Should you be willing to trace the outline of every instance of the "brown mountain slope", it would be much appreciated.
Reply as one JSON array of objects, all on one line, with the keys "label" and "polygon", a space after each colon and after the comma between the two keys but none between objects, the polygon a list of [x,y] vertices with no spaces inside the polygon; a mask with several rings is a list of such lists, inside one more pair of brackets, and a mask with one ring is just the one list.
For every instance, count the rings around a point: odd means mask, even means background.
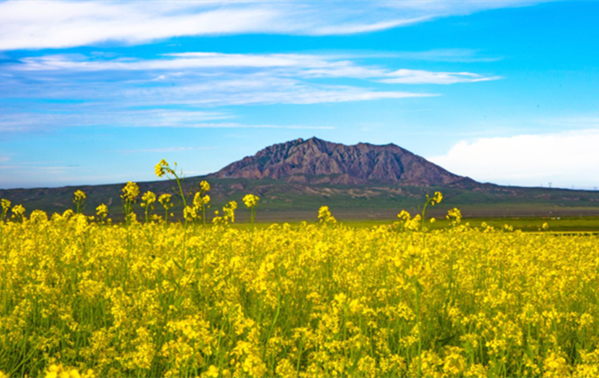
[{"label": "brown mountain slope", "polygon": [[471,188],[479,184],[465,177],[455,175],[436,165],[394,144],[376,145],[361,143],[350,146],[329,142],[316,138],[311,138],[307,140],[299,139],[267,147],[256,154],[231,164],[210,176],[221,178],[274,179],[300,183],[356,185],[378,183],[418,186],[433,186]]}]

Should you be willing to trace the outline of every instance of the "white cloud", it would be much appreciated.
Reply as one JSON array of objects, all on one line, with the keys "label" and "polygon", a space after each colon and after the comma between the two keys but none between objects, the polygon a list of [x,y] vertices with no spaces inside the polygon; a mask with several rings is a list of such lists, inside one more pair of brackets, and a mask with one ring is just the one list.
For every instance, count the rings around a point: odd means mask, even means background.
[{"label": "white cloud", "polygon": [[220,7],[218,3],[199,2],[152,2],[150,7],[147,3],[138,1],[116,2],[81,1],[77,2],[61,1],[8,1],[0,4],[0,50],[47,48],[62,48],[103,43],[108,41],[126,44],[137,44],[170,37],[259,31],[258,26],[267,24],[276,18],[277,12],[266,7],[252,7],[242,6]]},{"label": "white cloud", "polygon": [[145,98],[164,97],[169,98],[172,103],[205,106],[247,105],[270,104],[312,104],[363,101],[383,99],[394,99],[437,96],[435,94],[417,93],[397,91],[377,91],[365,88],[335,85],[320,85],[304,83],[298,81],[264,77],[255,77],[236,80],[229,80],[209,81],[205,84],[188,85],[184,87],[147,89],[144,94]]},{"label": "white cloud", "polygon": [[424,17],[419,17],[404,19],[399,19],[388,21],[384,21],[366,24],[345,24],[329,26],[322,26],[315,28],[314,32],[307,34],[322,35],[336,35],[353,34],[377,31],[398,27],[410,25],[431,20],[434,16],[422,16]]},{"label": "white cloud", "polygon": [[[72,110],[81,111],[85,109],[85,115],[55,114],[56,105],[46,113],[24,117],[20,114],[0,114],[1,129],[17,131],[24,123],[35,124],[40,117],[48,120],[53,117],[63,120],[70,117],[78,123],[102,125],[107,118],[118,119],[118,124],[136,125],[142,121],[145,125],[168,126],[168,124],[195,123],[209,119],[220,119],[228,117],[217,112],[195,112],[155,110],[151,117],[147,110],[142,114],[122,110],[126,107],[145,106],[185,105],[197,107],[213,107],[235,105],[281,104],[311,104],[438,96],[437,94],[378,89],[381,78],[397,78],[397,72],[383,67],[363,66],[339,56],[325,56],[305,54],[232,54],[195,52],[174,54],[151,60],[112,58],[98,60],[82,55],[57,55],[23,58],[21,62],[2,66],[0,70],[16,76],[8,80],[0,81],[0,92],[7,93],[23,98],[37,99],[42,92],[46,98],[61,100],[72,98],[86,101],[86,105],[74,106]],[[427,74],[431,83],[441,82],[438,74],[426,71],[410,71],[403,74],[405,81],[412,76],[412,81],[425,82]],[[316,78],[344,79],[351,78],[364,80],[370,86],[356,85],[338,85],[331,81],[324,83],[314,80]],[[455,73],[455,75],[468,75],[470,82],[486,78],[473,73]]]},{"label": "white cloud", "polygon": [[[215,112],[213,116],[205,112],[177,111],[156,109],[135,111],[127,110],[116,110],[108,112],[95,109],[76,112],[32,113],[22,113],[0,114],[0,132],[28,132],[54,128],[58,126],[63,127],[126,127],[149,128],[182,128],[205,129],[276,129],[299,130],[330,130],[335,128],[330,126],[258,124],[246,124],[234,122],[203,122],[207,120],[220,120],[234,117]],[[8,161],[10,157],[0,156],[0,163]],[[91,118],[88,113],[92,113]]]},{"label": "white cloud", "polygon": [[[11,106],[0,110],[0,130],[7,132],[25,132],[37,129],[70,126],[179,127],[205,127],[206,122],[231,118],[231,114],[216,111],[198,110],[225,106],[287,104],[315,104],[430,97],[440,94],[400,90],[380,84],[447,84],[493,80],[499,78],[468,72],[438,72],[419,70],[394,70],[386,67],[358,64],[348,56],[305,54],[231,54],[208,52],[188,52],[160,56],[154,59],[143,59],[74,54],[59,54],[22,58],[19,62],[0,65],[0,74],[5,73],[13,76],[0,81],[0,98],[7,95],[29,101],[29,108],[36,110],[28,113],[19,107]],[[363,83],[337,84],[339,79],[359,79]],[[131,110],[140,107],[146,110]]]},{"label": "white cloud", "polygon": [[190,111],[163,109],[151,109],[141,110],[119,109],[106,110],[104,104],[95,104],[70,106],[68,105],[59,107],[55,104],[51,104],[51,110],[38,112],[16,112],[12,113],[6,112],[0,114],[0,131],[7,132],[26,132],[51,128],[58,126],[64,127],[73,126],[75,127],[96,126],[137,127],[174,127],[208,121],[228,119],[233,118],[229,114],[218,112]]},{"label": "white cloud", "polygon": [[412,60],[434,61],[443,62],[462,62],[466,63],[479,62],[494,62],[502,59],[502,57],[494,56],[488,56],[481,54],[478,50],[468,49],[460,49],[457,48],[453,49],[436,49],[424,51],[410,51],[393,53],[392,56],[398,58]]},{"label": "white cloud", "polygon": [[599,128],[599,117],[593,116],[579,116],[577,117],[567,117],[547,119],[543,119],[539,120],[539,123],[544,125],[553,126],[576,128],[592,129]]},{"label": "white cloud", "polygon": [[435,72],[420,70],[413,70],[401,69],[389,74],[390,78],[381,80],[381,82],[392,84],[392,83],[403,84],[449,84],[475,82],[497,80],[502,78],[498,76],[484,76],[467,72]]},{"label": "white cloud", "polygon": [[[276,70],[275,74],[290,76],[322,77],[373,78],[383,78],[380,82],[389,83],[418,84],[451,84],[461,82],[473,82],[500,79],[496,76],[485,76],[469,72],[441,72],[401,69],[396,71],[372,66],[360,66],[343,56],[314,55],[306,54],[229,54],[210,52],[187,52],[189,53],[165,54],[165,58],[157,59],[131,59],[93,60],[81,55],[66,55],[62,54],[23,58],[19,64],[9,66],[15,71],[62,71],[66,73],[100,71],[171,71],[192,70],[196,73],[246,69],[265,70]],[[161,75],[155,79],[166,79],[167,75]]]},{"label": "white cloud", "polygon": [[554,187],[572,188],[573,184],[577,188],[591,188],[599,186],[599,156],[596,152],[599,144],[599,129],[586,130],[535,135],[520,135],[509,137],[483,138],[472,141],[462,141],[453,146],[447,154],[430,158],[431,161],[457,174],[468,176],[478,181],[527,186],[547,186],[550,181]]},{"label": "white cloud", "polygon": [[68,74],[75,72],[108,71],[177,71],[173,73],[159,75],[151,80],[164,80],[177,76],[184,76],[186,72],[196,74],[214,75],[218,73],[252,69],[255,72],[267,72],[271,75],[286,77],[314,77],[376,79],[381,82],[392,84],[448,84],[496,80],[501,78],[497,76],[486,76],[469,72],[442,72],[402,69],[394,71],[389,69],[373,66],[361,66],[341,56],[336,56],[301,54],[234,54],[195,52],[190,53],[166,54],[166,58],[145,60],[131,59],[93,60],[81,55],[52,55],[23,58],[20,63],[8,66],[14,71],[61,72]]},{"label": "white cloud", "polygon": [[450,0],[432,1],[411,0],[397,1],[374,0],[369,2],[339,1],[167,1],[158,2],[132,1],[107,2],[93,1],[28,1],[8,0],[0,3],[0,50],[59,48],[101,44],[107,42],[123,44],[139,44],[172,37],[248,33],[271,33],[305,35],[329,35],[362,33],[404,26],[437,18],[455,15],[463,15],[489,9],[530,5],[544,1],[524,1],[520,0],[486,1],[473,0],[455,1]]},{"label": "white cloud", "polygon": [[271,68],[294,67],[317,67],[329,65],[327,61],[317,56],[293,54],[228,54],[205,52],[166,54],[166,59],[156,59],[140,60],[128,58],[124,59],[102,60],[88,60],[85,56],[73,54],[69,55],[59,54],[21,59],[23,64],[14,65],[14,69],[33,71],[68,70],[87,71],[131,71],[154,70],[177,70],[199,68],[207,69],[212,68],[226,69],[231,68]]},{"label": "white cloud", "polygon": [[221,129],[276,129],[299,130],[328,130],[335,129],[335,127],[327,126],[314,126],[292,125],[258,125],[235,123],[199,123],[177,124],[174,123],[170,125],[154,125],[150,124],[141,126],[142,127],[162,127],[185,128]]}]

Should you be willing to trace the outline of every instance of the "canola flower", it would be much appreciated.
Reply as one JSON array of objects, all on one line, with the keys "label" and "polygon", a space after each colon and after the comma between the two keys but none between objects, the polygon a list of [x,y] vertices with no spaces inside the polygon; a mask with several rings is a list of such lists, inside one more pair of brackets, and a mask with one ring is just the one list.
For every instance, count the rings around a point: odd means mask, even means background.
[{"label": "canola flower", "polygon": [[460,223],[462,219],[462,215],[459,209],[455,208],[450,210],[449,210],[447,215],[446,218],[451,221],[454,226]]},{"label": "canola flower", "polygon": [[136,220],[136,215],[133,209],[133,206],[136,202],[140,192],[139,186],[135,183],[129,181],[122,190],[121,198],[123,202],[123,212],[127,226]]},{"label": "canola flower", "polygon": [[217,225],[227,225],[231,223],[234,223],[235,219],[235,210],[237,209],[238,205],[236,201],[231,201],[225,205],[222,210],[223,214],[221,217],[219,210],[215,211],[215,215],[213,219],[213,223]]},{"label": "canola flower", "polygon": [[140,193],[139,186],[135,183],[129,181],[122,190],[122,193],[121,198],[126,202],[131,203],[135,203]]},{"label": "canola flower", "polygon": [[195,194],[193,198],[193,206],[197,216],[201,218],[202,223],[205,227],[206,223],[206,216],[207,210],[210,206],[210,197],[207,193],[210,189],[210,184],[206,181],[201,181],[199,186],[199,190]]},{"label": "canola flower", "polygon": [[102,225],[70,210],[61,215],[45,217],[39,212],[19,222],[2,222],[3,237],[0,246],[0,281],[3,297],[0,306],[0,371],[10,376],[75,376],[93,370],[92,376],[387,376],[399,377],[562,376],[583,377],[596,376],[599,369],[599,338],[597,288],[599,281],[599,237],[590,235],[562,236],[459,225],[446,230],[428,232],[424,247],[418,230],[399,232],[394,227],[352,228],[337,222],[333,228],[307,223],[296,226],[284,224],[251,231],[227,227],[223,222],[211,227],[185,228],[179,223],[170,223],[166,230],[160,224],[132,222],[128,229],[118,225]]},{"label": "canola flower", "polygon": [[325,225],[330,224],[335,224],[336,220],[333,216],[328,206],[323,206],[319,208],[318,214],[318,218],[320,223]]},{"label": "canola flower", "polygon": [[183,211],[185,221],[188,222],[190,222],[194,220],[197,216],[196,208],[191,206],[186,206]]},{"label": "canola flower", "polygon": [[210,191],[210,184],[206,181],[201,181],[200,184],[201,191],[202,193],[206,193],[206,192]]},{"label": "canola flower", "polygon": [[[319,224],[274,224],[267,228],[247,230],[232,228],[238,203],[230,201],[214,219],[214,226],[196,228],[177,223],[140,222],[133,216],[123,225],[106,223],[108,208],[101,204],[96,210],[97,221],[71,210],[50,216],[36,209],[27,218],[24,207],[3,200],[0,239],[0,376],[63,377],[144,376],[185,377],[329,377],[593,377],[599,375],[599,237],[594,235],[559,236],[545,232],[527,233],[483,225],[472,228],[455,208],[449,211],[452,228],[430,231],[424,227],[426,204],[416,217],[401,211],[398,224],[361,229],[348,227],[336,221],[328,206],[318,209]],[[129,182],[123,191],[123,201],[133,209],[140,189]],[[145,210],[156,201],[156,195],[146,193],[142,198]],[[172,205],[170,195],[157,196],[167,213]],[[195,202],[184,208],[190,219],[198,216]],[[425,204],[440,203],[443,195],[435,193]],[[203,201],[210,186],[200,187],[199,201]],[[15,217],[4,219],[10,208]]]},{"label": "canola flower", "polygon": [[74,192],[73,199],[73,203],[75,206],[75,213],[80,214],[84,208],[85,201],[86,199],[86,195],[83,191],[79,190],[78,190]]},{"label": "canola flower", "polygon": [[94,378],[94,373],[92,369],[88,369],[88,370],[84,372],[80,372],[77,368],[69,367],[65,367],[61,365],[57,365],[53,364],[54,365],[49,366],[43,378]]},{"label": "canola flower", "polygon": [[159,196],[158,200],[163,207],[165,213],[164,214],[165,228],[168,223],[169,215],[169,209],[170,209],[175,206],[174,205],[171,201],[172,195],[170,194],[163,194]]},{"label": "canola flower", "polygon": [[100,204],[96,209],[96,214],[100,223],[105,223],[108,215],[108,207],[104,204]]},{"label": "canola flower", "polygon": [[10,201],[6,199],[2,199],[0,202],[2,210],[1,209],[0,217],[0,221],[2,221],[6,218],[8,211],[9,210],[11,206],[11,202]]},{"label": "canola flower", "polygon": [[253,228],[253,226],[255,221],[256,211],[260,199],[259,197],[252,194],[248,194],[243,197],[243,201],[246,207],[250,212],[250,222]]},{"label": "canola flower", "polygon": [[177,164],[178,163],[174,162],[174,166],[175,167],[171,168],[168,162],[163,158],[155,167],[155,173],[158,177],[162,177],[166,176],[170,180],[174,180],[177,184],[179,192],[180,197],[183,204],[184,212],[185,226],[187,226],[187,222],[188,220],[186,212],[188,212],[187,207],[187,198],[183,190],[182,185],[184,178],[182,172],[177,174]]},{"label": "canola flower", "polygon": [[154,205],[156,201],[156,194],[150,191],[147,191],[142,197],[142,201],[141,205],[144,209],[145,221],[147,223],[150,221],[152,213],[154,209]]},{"label": "canola flower", "polygon": [[11,210],[13,214],[12,217],[13,220],[19,221],[23,221],[25,212],[25,208],[24,206],[19,204],[20,205],[17,205],[13,206]]}]

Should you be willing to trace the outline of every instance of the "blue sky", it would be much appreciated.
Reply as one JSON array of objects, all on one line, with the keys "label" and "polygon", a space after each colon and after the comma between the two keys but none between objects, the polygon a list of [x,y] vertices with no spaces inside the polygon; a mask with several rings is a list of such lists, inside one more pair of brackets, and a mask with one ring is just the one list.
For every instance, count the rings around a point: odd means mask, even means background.
[{"label": "blue sky", "polygon": [[514,185],[589,188],[599,187],[599,70],[599,1],[428,1],[424,0],[358,1],[32,1],[0,1],[0,188],[55,186],[155,180],[153,166],[162,159],[177,161],[187,175],[208,174],[274,143],[314,136],[338,143],[395,143],[452,171],[485,182]]}]

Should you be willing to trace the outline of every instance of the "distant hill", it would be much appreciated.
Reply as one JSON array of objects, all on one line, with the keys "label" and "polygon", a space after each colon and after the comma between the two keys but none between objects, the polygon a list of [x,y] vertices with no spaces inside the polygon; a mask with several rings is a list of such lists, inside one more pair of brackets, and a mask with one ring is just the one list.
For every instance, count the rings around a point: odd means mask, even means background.
[{"label": "distant hill", "polygon": [[[306,140],[300,139],[270,146],[251,156],[233,163],[213,174],[186,178],[183,187],[186,193],[193,192],[202,180],[207,180],[211,185],[212,210],[219,209],[226,201],[235,200],[240,204],[237,219],[243,221],[247,216],[241,201],[245,194],[252,193],[261,197],[257,220],[268,221],[314,220],[319,206],[328,205],[339,219],[393,219],[402,208],[415,213],[427,195],[440,190],[444,195],[444,202],[430,209],[433,216],[443,216],[449,208],[458,207],[465,216],[502,217],[542,216],[546,217],[599,215],[599,192],[593,191],[540,188],[509,187],[477,182],[469,178],[456,175],[396,145],[376,145],[361,143],[351,146],[311,138]],[[111,217],[118,219],[121,214],[121,184],[106,185],[0,190],[0,198],[7,198],[14,204],[23,204],[28,211],[38,209],[53,213],[72,208],[72,193],[82,189],[88,196],[85,214],[93,214],[100,203],[108,204]],[[149,190],[159,194],[176,192],[173,181],[159,180],[139,183],[141,193]],[[177,214],[181,213],[180,203],[173,211]],[[157,213],[161,214],[160,205],[156,204]],[[196,170],[193,166],[184,168]]]},{"label": "distant hill", "polygon": [[299,139],[267,147],[254,155],[233,163],[209,177],[226,178],[269,179],[298,183],[349,185],[396,184],[408,186],[472,188],[478,184],[473,180],[453,174],[419,156],[394,144],[376,145],[361,143],[351,146],[329,142],[316,138],[311,138],[307,140]]}]

